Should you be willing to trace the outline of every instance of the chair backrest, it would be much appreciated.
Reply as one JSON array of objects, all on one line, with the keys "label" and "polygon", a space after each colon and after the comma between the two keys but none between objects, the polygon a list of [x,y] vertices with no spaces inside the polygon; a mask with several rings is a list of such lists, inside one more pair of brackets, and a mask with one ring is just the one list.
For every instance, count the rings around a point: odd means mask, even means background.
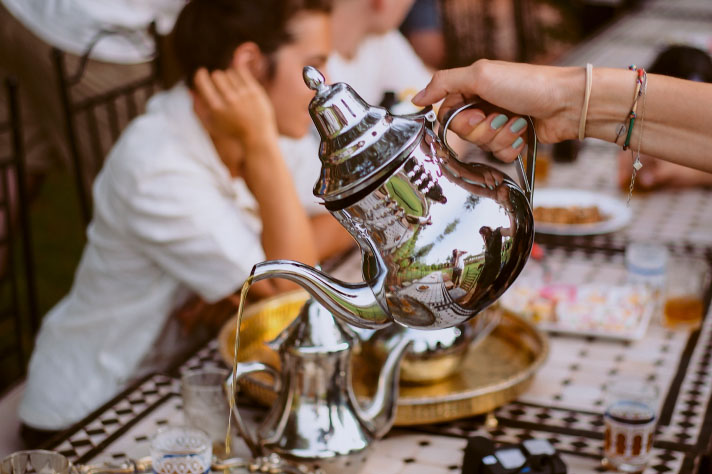
[{"label": "chair backrest", "polygon": [[[146,75],[92,95],[81,97],[75,92],[84,81],[92,81],[89,60],[93,48],[104,38],[115,35],[123,35],[131,41],[135,40],[135,34],[121,30],[119,31],[105,31],[96,36],[80,59],[74,70],[68,71],[67,54],[55,47],[51,52],[65,119],[64,126],[82,215],[85,225],[91,218],[91,185],[95,176],[99,171],[107,154],[128,122],[141,113],[148,98],[159,89],[163,81],[163,74],[158,68],[165,60],[152,51],[154,59]],[[145,48],[145,45],[137,44],[137,48]]]},{"label": "chair backrest", "polygon": [[15,79],[9,78],[4,81],[7,97],[8,110],[6,116],[0,120],[0,393],[24,373],[32,339],[38,328],[34,266],[25,175],[19,99]]},{"label": "chair backrest", "polygon": [[443,28],[448,55],[447,60],[448,67],[466,66],[480,58],[526,61],[531,60],[542,48],[541,34],[536,6],[537,0],[510,0],[506,2],[491,0],[439,0],[443,17]]}]

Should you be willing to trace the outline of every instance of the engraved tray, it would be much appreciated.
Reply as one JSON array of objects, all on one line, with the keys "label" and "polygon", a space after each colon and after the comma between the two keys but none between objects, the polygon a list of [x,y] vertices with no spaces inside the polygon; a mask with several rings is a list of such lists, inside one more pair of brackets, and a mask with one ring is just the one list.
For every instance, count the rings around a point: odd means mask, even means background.
[{"label": "engraved tray", "polygon": [[[428,385],[411,385],[401,383],[395,425],[402,426],[441,422],[486,413],[513,400],[529,387],[537,370],[547,357],[549,349],[546,336],[520,317],[503,311],[499,325],[484,339],[469,351],[460,370],[450,377]],[[240,337],[239,361],[259,361],[279,368],[279,355],[264,344],[278,335],[296,316],[308,296],[304,291],[297,291],[278,296],[247,307],[244,313]],[[369,397],[375,389],[378,368],[355,350],[352,360],[354,390],[359,398]],[[258,373],[242,380],[242,387],[253,399],[267,406],[275,400],[270,375]],[[231,367],[233,358],[236,318],[234,317],[224,325],[219,335],[219,351],[224,361]]]}]

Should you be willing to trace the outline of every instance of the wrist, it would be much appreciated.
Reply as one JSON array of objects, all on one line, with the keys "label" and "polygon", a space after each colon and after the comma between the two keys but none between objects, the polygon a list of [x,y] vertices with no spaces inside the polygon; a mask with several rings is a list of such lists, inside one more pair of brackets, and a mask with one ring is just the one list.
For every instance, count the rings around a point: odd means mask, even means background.
[{"label": "wrist", "polygon": [[[580,122],[584,106],[584,100],[586,85],[586,73],[585,68],[577,67],[570,67],[568,68],[562,68],[559,76],[555,84],[561,95],[559,102],[562,108],[559,113],[561,118],[561,139],[564,140],[578,139]],[[588,132],[586,135],[591,136]]]},{"label": "wrist", "polygon": [[636,79],[636,73],[625,69],[593,68],[593,83],[588,112],[586,136],[602,139],[614,143],[617,135],[618,126],[626,119],[634,98]]},{"label": "wrist", "polygon": [[270,152],[279,148],[278,143],[279,135],[276,130],[268,129],[263,129],[256,133],[250,134],[243,137],[243,145],[246,151],[246,152],[261,153]]}]

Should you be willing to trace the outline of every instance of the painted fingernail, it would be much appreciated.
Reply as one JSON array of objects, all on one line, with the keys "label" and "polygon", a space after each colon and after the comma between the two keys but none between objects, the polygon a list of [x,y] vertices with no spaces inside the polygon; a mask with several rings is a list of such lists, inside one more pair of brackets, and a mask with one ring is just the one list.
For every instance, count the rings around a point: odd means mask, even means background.
[{"label": "painted fingernail", "polygon": [[522,145],[523,141],[524,140],[520,137],[519,137],[513,142],[512,147],[514,149],[515,149]]},{"label": "painted fingernail", "polygon": [[475,126],[482,122],[486,117],[483,113],[477,112],[472,114],[472,115],[468,121],[469,125],[474,127]]},{"label": "painted fingernail", "polygon": [[510,128],[511,132],[516,133],[522,130],[526,125],[526,120],[523,118],[519,118],[512,124]]},{"label": "painted fingernail", "polygon": [[508,120],[508,118],[506,115],[500,114],[491,121],[491,128],[495,130],[497,130],[503,126]]}]

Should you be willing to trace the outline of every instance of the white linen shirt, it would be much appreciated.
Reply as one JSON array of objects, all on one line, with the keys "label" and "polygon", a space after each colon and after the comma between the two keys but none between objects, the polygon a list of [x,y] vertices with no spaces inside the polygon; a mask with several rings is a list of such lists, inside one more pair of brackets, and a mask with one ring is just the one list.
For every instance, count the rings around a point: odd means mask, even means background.
[{"label": "white linen shirt", "polygon": [[428,84],[432,75],[412,48],[405,37],[396,29],[381,35],[371,35],[364,39],[359,46],[353,58],[345,59],[337,53],[331,55],[326,66],[332,82],[346,82],[369,104],[378,105],[387,91],[395,92],[398,101],[407,101]]},{"label": "white linen shirt", "polygon": [[[254,264],[265,259],[260,239],[261,227],[255,200],[242,179],[233,179],[219,157],[209,137],[194,114],[190,94],[183,84],[158,94],[149,102],[146,113],[132,122],[114,147],[94,185],[94,216],[88,230],[88,240],[70,292],[44,319],[30,363],[26,391],[19,410],[20,418],[31,427],[50,430],[64,428],[79,420],[117,394],[133,376],[137,367],[156,341],[169,317],[192,290],[211,303],[236,291],[249,274]],[[294,168],[300,166],[293,155],[289,160]],[[315,156],[305,156],[307,160],[320,162]],[[312,181],[296,185],[313,186]]]},{"label": "white linen shirt", "polygon": [[130,64],[146,62],[152,59],[154,52],[153,38],[148,32],[148,25],[155,20],[157,29],[162,35],[170,32],[176,19],[186,0],[0,0],[9,12],[29,30],[48,44],[77,55],[82,55],[98,33],[104,30],[119,30],[130,32],[131,38],[123,34],[107,36],[97,43],[91,54],[93,59],[122,64]]}]

